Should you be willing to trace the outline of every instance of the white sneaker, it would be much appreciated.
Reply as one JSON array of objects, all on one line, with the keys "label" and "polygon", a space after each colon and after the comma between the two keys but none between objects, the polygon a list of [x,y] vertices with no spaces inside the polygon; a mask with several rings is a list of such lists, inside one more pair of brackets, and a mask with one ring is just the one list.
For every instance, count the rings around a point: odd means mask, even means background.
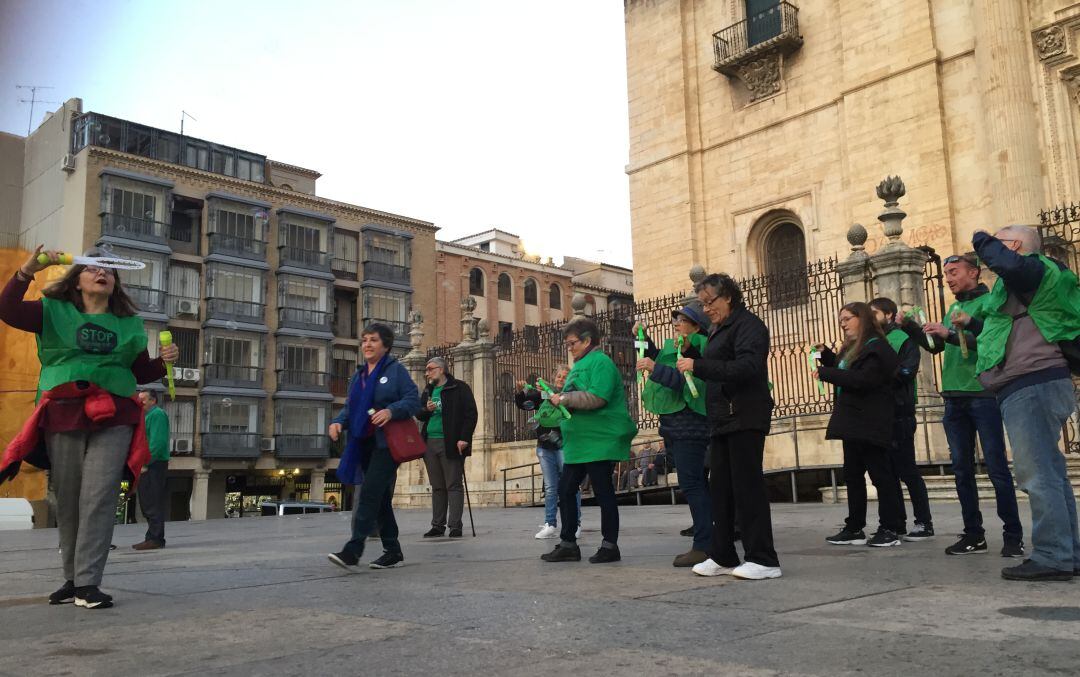
[{"label": "white sneaker", "polygon": [[582,525],[579,523],[575,533],[575,539],[580,539],[582,534]]},{"label": "white sneaker", "polygon": [[711,576],[731,575],[735,568],[725,567],[721,566],[711,559],[707,559],[692,568],[693,573],[702,576],[713,577]]},{"label": "white sneaker", "polygon": [[778,567],[771,567],[765,566],[752,562],[745,562],[730,572],[734,577],[747,580],[761,580],[781,577],[781,569]]},{"label": "white sneaker", "polygon": [[545,523],[541,527],[534,537],[537,539],[549,539],[558,537],[559,531],[556,527]]}]

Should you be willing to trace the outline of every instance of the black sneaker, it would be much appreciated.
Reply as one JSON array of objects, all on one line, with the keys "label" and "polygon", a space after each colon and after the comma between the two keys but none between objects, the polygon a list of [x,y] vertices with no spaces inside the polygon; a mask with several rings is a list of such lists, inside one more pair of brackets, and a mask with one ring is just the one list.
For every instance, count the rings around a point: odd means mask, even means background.
[{"label": "black sneaker", "polygon": [[594,555],[590,557],[588,561],[591,563],[607,563],[621,561],[621,554],[617,546],[613,547],[600,547]]},{"label": "black sneaker", "polygon": [[1018,558],[1022,558],[1025,554],[1024,546],[1022,541],[1006,541],[1003,545],[1001,551],[1001,557]]},{"label": "black sneaker", "polygon": [[61,588],[55,592],[49,595],[49,605],[59,605],[73,602],[75,598],[76,589],[72,580],[67,580]]},{"label": "black sneaker", "polygon": [[345,551],[342,551],[337,553],[331,553],[327,555],[329,561],[334,564],[350,571],[354,571],[359,562],[358,558],[354,555]]},{"label": "black sneaker", "polygon": [[402,565],[404,561],[403,553],[397,552],[384,552],[384,554],[377,559],[369,563],[370,568],[375,569],[385,569],[397,567]]},{"label": "black sneaker", "polygon": [[945,553],[948,555],[960,555],[986,553],[987,549],[987,544],[983,535],[962,534],[956,543],[946,548]]},{"label": "black sneaker", "polygon": [[692,526],[687,528],[680,531],[680,535],[686,537],[693,537],[694,533],[694,527]]},{"label": "black sneaker", "polygon": [[557,562],[580,561],[581,557],[580,549],[576,544],[570,545],[566,545],[560,542],[551,552],[541,555],[542,560],[548,562]]},{"label": "black sneaker", "polygon": [[1070,581],[1075,572],[1067,570],[1059,570],[1041,565],[1027,558],[1023,563],[1017,566],[1004,568],[1001,572],[1002,578],[1007,580],[1024,581]]},{"label": "black sneaker", "polygon": [[429,538],[442,537],[445,532],[444,528],[433,527],[428,531],[423,534],[423,538]]},{"label": "black sneaker", "polygon": [[863,545],[867,543],[867,538],[863,530],[854,530],[844,527],[840,532],[825,539],[829,543],[837,545]]},{"label": "black sneaker", "polygon": [[463,534],[461,529],[450,529],[448,534],[449,538],[462,538]]},{"label": "black sneaker", "polygon": [[868,546],[875,547],[891,547],[901,545],[900,537],[895,533],[889,530],[883,529],[879,529],[867,543]]},{"label": "black sneaker", "polygon": [[932,525],[926,525],[916,522],[913,529],[902,537],[904,541],[915,542],[932,539],[935,534]]},{"label": "black sneaker", "polygon": [[83,586],[74,589],[75,605],[81,607],[89,609],[101,609],[113,607],[113,601],[111,596],[101,592],[97,586]]}]

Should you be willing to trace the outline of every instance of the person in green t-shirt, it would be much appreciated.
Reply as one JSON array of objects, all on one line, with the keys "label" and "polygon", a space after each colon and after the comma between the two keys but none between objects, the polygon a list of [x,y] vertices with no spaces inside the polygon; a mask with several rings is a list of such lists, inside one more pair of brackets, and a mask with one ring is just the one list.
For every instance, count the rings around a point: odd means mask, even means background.
[{"label": "person in green t-shirt", "polygon": [[599,347],[601,336],[596,322],[584,316],[570,321],[563,330],[564,342],[574,361],[563,391],[552,395],[548,401],[554,407],[564,406],[572,416],[562,420],[564,466],[559,485],[559,502],[562,520],[561,541],[551,552],[541,556],[547,562],[579,561],[581,557],[576,537],[577,521],[575,496],[583,479],[588,476],[601,511],[602,545],[589,560],[592,564],[618,561],[622,557],[618,548],[619,515],[612,475],[615,462],[629,460],[630,444],[638,429],[628,413],[622,376],[614,363]]},{"label": "person in green t-shirt", "polygon": [[148,525],[144,541],[131,546],[136,551],[159,549],[165,547],[164,526],[168,495],[167,486],[170,436],[170,428],[168,416],[158,405],[157,393],[146,389],[138,394],[143,407],[147,435],[151,454],[151,462],[144,467],[137,492],[140,507]]}]

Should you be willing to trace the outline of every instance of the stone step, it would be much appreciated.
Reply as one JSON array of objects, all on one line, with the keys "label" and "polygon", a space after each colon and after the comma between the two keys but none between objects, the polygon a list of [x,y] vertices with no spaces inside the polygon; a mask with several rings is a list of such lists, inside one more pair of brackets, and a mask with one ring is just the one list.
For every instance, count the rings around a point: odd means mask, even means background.
[{"label": "stone step", "polygon": [[[927,487],[928,497],[933,502],[957,502],[955,484],[952,476],[934,476],[925,478]],[[832,486],[819,488],[823,503],[844,503],[847,499],[847,493],[846,486],[837,486],[837,499],[834,500]],[[992,483],[986,475],[979,475],[976,479],[976,485],[981,499],[992,499],[994,495],[994,488]],[[1080,499],[1080,478],[1070,474],[1074,495]],[[876,490],[868,481],[867,486],[868,500],[877,500]],[[1027,494],[1017,490],[1017,500],[1027,500]],[[902,486],[903,495],[906,501],[910,500],[906,487]]]}]

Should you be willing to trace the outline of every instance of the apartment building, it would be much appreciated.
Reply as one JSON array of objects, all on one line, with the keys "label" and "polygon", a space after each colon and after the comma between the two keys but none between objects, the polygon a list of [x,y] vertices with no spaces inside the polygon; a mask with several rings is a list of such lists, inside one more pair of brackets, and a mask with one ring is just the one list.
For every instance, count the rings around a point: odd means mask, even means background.
[{"label": "apartment building", "polygon": [[430,319],[438,316],[434,291],[435,225],[316,196],[318,172],[270,160],[265,155],[83,110],[81,101],[72,98],[27,138],[6,135],[0,148],[3,176],[23,176],[21,191],[6,185],[5,192],[19,194],[18,235],[24,249],[40,243],[71,252],[97,245],[146,264],[145,270],[122,273],[122,283],[141,308],[153,356],[160,330],[170,329],[181,354],[174,370],[177,398],[161,398],[172,425],[171,518],[215,518],[270,497],[347,500],[333,474],[338,454],[325,435],[330,418],[344,402],[347,381],[359,359],[359,329],[376,320],[391,325],[397,335],[394,350],[401,355],[408,350],[408,316],[414,308]]}]

